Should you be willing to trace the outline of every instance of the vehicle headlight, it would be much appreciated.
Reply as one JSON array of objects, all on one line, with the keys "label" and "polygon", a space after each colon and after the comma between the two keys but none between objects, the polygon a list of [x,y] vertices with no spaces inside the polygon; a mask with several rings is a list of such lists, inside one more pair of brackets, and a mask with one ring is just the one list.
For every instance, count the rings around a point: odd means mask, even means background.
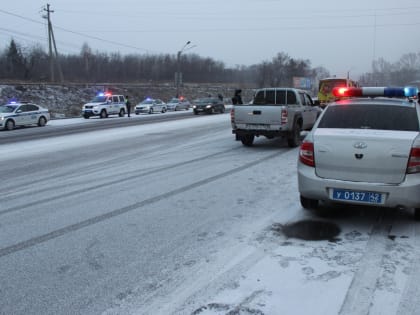
[{"label": "vehicle headlight", "polygon": [[194,105],[193,104],[192,108],[196,108],[198,106]]},{"label": "vehicle headlight", "polygon": [[211,108],[213,106],[211,105],[207,105],[206,108]]}]

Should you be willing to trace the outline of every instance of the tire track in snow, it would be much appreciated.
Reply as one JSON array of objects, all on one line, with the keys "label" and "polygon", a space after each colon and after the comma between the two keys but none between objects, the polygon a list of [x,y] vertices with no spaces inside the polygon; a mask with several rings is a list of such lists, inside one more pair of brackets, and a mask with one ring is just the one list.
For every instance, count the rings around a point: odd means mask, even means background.
[{"label": "tire track in snow", "polygon": [[420,287],[420,249],[420,226],[416,223],[414,233],[415,237],[414,244],[414,248],[416,249],[416,253],[412,260],[412,263],[410,267],[410,275],[402,294],[401,300],[398,307],[397,315],[415,315],[419,313],[420,307],[420,301],[419,297]]},{"label": "tire track in snow", "polygon": [[[216,175],[208,177],[190,184],[178,188],[127,206],[85,220],[50,232],[4,248],[0,249],[0,257],[6,256],[48,241],[90,226],[138,209],[147,205],[169,198],[173,196],[209,183],[242,171],[250,168],[256,165],[277,157],[280,155],[285,154],[290,151],[286,150],[281,152],[277,151],[266,156],[249,162],[245,164]],[[8,212],[19,209],[8,209]],[[190,163],[185,161],[179,164]],[[234,150],[234,148],[226,151],[227,152]],[[0,213],[1,214],[7,213],[5,211]],[[69,197],[67,193],[65,197]],[[46,202],[50,199],[42,201]]]},{"label": "tire track in snow", "polygon": [[366,246],[364,256],[360,261],[357,271],[354,276],[339,313],[341,315],[368,314],[373,300],[376,287],[376,284],[382,270],[381,263],[386,250],[387,242],[391,241],[387,238],[390,230],[391,230],[394,219],[387,211],[385,212],[380,212],[380,215],[376,224],[372,227],[371,236]]}]

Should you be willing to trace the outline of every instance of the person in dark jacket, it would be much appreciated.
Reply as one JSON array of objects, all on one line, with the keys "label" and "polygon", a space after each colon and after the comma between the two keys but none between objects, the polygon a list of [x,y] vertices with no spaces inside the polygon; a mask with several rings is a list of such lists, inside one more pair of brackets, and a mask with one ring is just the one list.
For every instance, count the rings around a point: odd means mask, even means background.
[{"label": "person in dark jacket", "polygon": [[125,98],[126,100],[126,105],[128,117],[130,117],[131,109],[131,102],[129,101],[129,97],[127,94]]},{"label": "person in dark jacket", "polygon": [[[235,105],[239,105],[243,104],[242,98],[241,95],[241,89],[236,89],[233,97],[232,98],[232,104]],[[239,138],[238,134],[235,134],[235,140],[238,141],[240,140],[240,136]]]},{"label": "person in dark jacket", "polygon": [[241,96],[241,91],[242,93],[241,89],[236,89],[235,92],[234,97],[232,97],[232,104],[234,105],[238,105],[239,103],[239,105],[243,104]]}]

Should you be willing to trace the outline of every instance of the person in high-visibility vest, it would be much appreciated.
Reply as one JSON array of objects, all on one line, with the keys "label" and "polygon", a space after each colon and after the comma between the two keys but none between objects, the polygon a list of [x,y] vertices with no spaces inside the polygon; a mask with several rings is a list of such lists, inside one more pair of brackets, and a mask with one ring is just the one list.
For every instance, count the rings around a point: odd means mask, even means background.
[{"label": "person in high-visibility vest", "polygon": [[127,94],[125,98],[126,102],[126,105],[128,117],[130,117],[131,109],[131,103],[130,103],[128,95]]}]

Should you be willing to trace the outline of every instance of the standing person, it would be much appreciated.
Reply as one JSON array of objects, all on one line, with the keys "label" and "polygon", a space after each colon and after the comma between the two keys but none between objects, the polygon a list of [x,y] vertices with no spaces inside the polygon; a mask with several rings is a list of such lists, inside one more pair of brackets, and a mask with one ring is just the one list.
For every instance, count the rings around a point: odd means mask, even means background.
[{"label": "standing person", "polygon": [[[232,98],[232,104],[235,105],[242,105],[243,103],[241,96],[241,89],[236,89],[233,97]],[[235,134],[235,140],[238,141],[240,140],[240,138],[238,134]]]},{"label": "standing person", "polygon": [[243,104],[241,96],[241,91],[242,93],[241,89],[236,89],[235,92],[234,97],[232,97],[232,104],[235,105],[239,105]]},{"label": "standing person", "polygon": [[129,100],[129,96],[127,94],[125,98],[126,100],[126,104],[128,117],[130,117],[131,109],[131,104]]}]

